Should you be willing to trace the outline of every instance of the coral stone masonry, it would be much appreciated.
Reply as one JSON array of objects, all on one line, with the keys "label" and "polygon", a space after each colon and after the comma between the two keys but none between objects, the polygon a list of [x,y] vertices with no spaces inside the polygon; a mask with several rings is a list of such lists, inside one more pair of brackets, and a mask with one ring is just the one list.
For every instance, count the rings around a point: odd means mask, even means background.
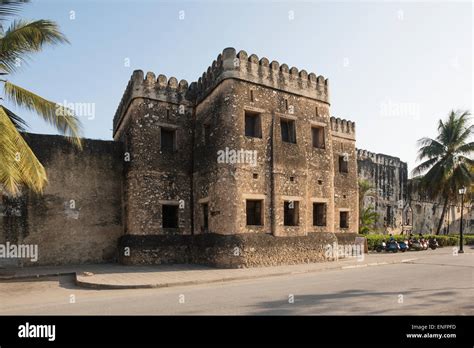
[{"label": "coral stone masonry", "polygon": [[[26,191],[20,198],[4,197],[0,200],[0,245],[38,250],[34,257],[22,259],[0,258],[0,266],[62,264],[118,261],[125,264],[195,263],[226,267],[248,267],[326,261],[348,256],[346,251],[357,250],[356,240],[359,219],[358,178],[369,180],[373,188],[363,201],[364,207],[372,207],[378,215],[375,230],[386,233],[433,232],[441,210],[439,203],[425,200],[422,195],[410,190],[406,163],[395,157],[356,149],[355,122],[331,116],[328,79],[311,73],[227,47],[197,81],[192,83],[138,70],[133,72],[113,120],[113,141],[84,139],[84,151],[75,148],[62,136],[25,134],[25,138],[46,168],[50,180],[42,196]],[[447,233],[457,230],[459,210],[450,206],[445,229]],[[465,231],[473,231],[470,222]]]},{"label": "coral stone masonry", "polygon": [[210,233],[224,235],[249,234],[269,234],[275,236],[304,236],[314,232],[358,232],[357,157],[355,146],[355,126],[353,122],[330,116],[329,91],[328,79],[284,64],[227,48],[217,58],[198,81],[190,84],[185,81],[135,70],[127,87],[114,119],[114,139],[123,143],[130,158],[125,164],[124,193],[125,210],[124,225],[126,234],[133,235],[203,234]]}]

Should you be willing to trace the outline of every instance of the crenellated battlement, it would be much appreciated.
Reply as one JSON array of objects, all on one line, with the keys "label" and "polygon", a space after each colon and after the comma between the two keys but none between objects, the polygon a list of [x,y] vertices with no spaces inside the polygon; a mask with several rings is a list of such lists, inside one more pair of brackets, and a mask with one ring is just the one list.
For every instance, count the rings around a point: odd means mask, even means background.
[{"label": "crenellated battlement", "polygon": [[288,64],[281,64],[276,61],[270,61],[265,57],[260,58],[254,54],[248,55],[243,49],[237,53],[234,48],[226,48],[208,68],[202,75],[196,83],[192,83],[190,88],[197,101],[204,98],[213,88],[223,80],[229,78],[233,78],[243,80],[288,92],[319,100],[324,102],[329,103],[329,88],[328,79],[313,73],[309,73],[305,70],[299,70],[295,67],[289,68]]},{"label": "crenellated battlement", "polygon": [[330,122],[331,132],[333,136],[336,136],[353,140],[355,140],[355,122],[354,122],[344,119],[334,117],[330,117]]},{"label": "crenellated battlement", "polygon": [[368,159],[374,163],[375,163],[388,166],[401,167],[405,166],[406,168],[407,164],[406,163],[401,161],[400,158],[387,155],[378,153],[374,153],[366,150],[361,149],[357,149],[357,159],[360,160],[364,160]]},{"label": "crenellated battlement", "polygon": [[123,117],[131,102],[136,98],[147,98],[187,106],[194,106],[202,100],[221,82],[226,79],[236,79],[246,81],[282,91],[310,98],[329,103],[329,89],[328,80],[323,77],[294,67],[289,68],[287,64],[281,64],[276,61],[270,61],[265,57],[259,59],[255,54],[248,55],[244,50],[237,53],[234,48],[226,48],[208,68],[197,81],[189,84],[184,80],[179,81],[174,77],[168,78],[162,74],[157,77],[152,72],[148,72],[145,77],[142,70],[134,71],[117,109],[114,119],[114,133],[116,132]]},{"label": "crenellated battlement", "polygon": [[120,121],[132,100],[136,98],[148,98],[179,105],[192,106],[193,102],[188,96],[189,86],[186,80],[179,81],[174,77],[167,78],[166,76],[161,74],[156,77],[154,73],[148,71],[145,77],[143,70],[135,70],[133,73],[125,90],[114,117],[113,126],[116,131]]}]

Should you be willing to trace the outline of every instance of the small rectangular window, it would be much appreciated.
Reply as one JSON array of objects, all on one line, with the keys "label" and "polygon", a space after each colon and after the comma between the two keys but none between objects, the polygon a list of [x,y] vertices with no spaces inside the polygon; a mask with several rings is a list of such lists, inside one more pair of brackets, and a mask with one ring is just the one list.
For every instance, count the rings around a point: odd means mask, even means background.
[{"label": "small rectangular window", "polygon": [[340,156],[339,157],[339,172],[342,173],[348,173],[348,162],[347,155],[342,155]]},{"label": "small rectangular window", "polygon": [[262,138],[261,129],[261,119],[260,114],[248,111],[245,111],[245,135],[248,137]]},{"label": "small rectangular window", "polygon": [[162,227],[165,228],[178,228],[178,205],[162,205]]},{"label": "small rectangular window", "polygon": [[312,127],[312,143],[313,147],[323,149],[325,148],[324,131],[324,127]]},{"label": "small rectangular window", "polygon": [[203,205],[202,203],[203,222],[203,224],[202,228],[204,232],[208,232],[209,228],[209,207],[208,203],[204,203]]},{"label": "small rectangular window", "polygon": [[349,212],[345,211],[341,211],[343,212],[340,212],[340,228],[349,228]]},{"label": "small rectangular window", "polygon": [[292,143],[296,143],[296,131],[295,122],[294,120],[284,119],[282,118],[280,121],[281,129],[281,133],[282,141],[285,142]]},{"label": "small rectangular window", "polygon": [[313,203],[313,225],[316,226],[326,226],[326,204],[324,203]]},{"label": "small rectangular window", "polygon": [[287,226],[298,226],[299,222],[299,202],[297,201],[285,201],[284,204],[284,225]]},{"label": "small rectangular window", "polygon": [[204,143],[206,146],[210,144],[210,134],[211,130],[210,129],[210,125],[206,124],[204,124],[203,127],[203,135]]},{"label": "small rectangular window", "polygon": [[160,141],[161,149],[162,151],[169,152],[173,152],[175,151],[176,137],[176,131],[171,129],[163,128],[161,128],[161,134],[160,132],[161,137]]},{"label": "small rectangular window", "polygon": [[246,224],[249,225],[261,226],[262,225],[262,207],[263,201],[261,200],[247,200],[246,203]]}]

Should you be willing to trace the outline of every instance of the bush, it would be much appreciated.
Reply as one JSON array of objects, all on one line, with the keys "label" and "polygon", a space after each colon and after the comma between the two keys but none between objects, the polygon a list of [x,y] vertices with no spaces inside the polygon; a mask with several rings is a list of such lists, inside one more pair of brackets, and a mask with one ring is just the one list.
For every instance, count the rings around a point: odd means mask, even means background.
[{"label": "bush", "polygon": [[[426,234],[422,236],[426,239],[428,239],[432,237],[436,238],[440,247],[449,246],[454,246],[459,245],[459,235],[434,235]],[[377,234],[369,234],[363,236],[367,238],[368,250],[374,250],[376,246],[380,244],[383,240],[388,241],[390,237],[389,235]],[[465,235],[463,238],[464,245],[474,245],[474,235]],[[393,235],[394,239],[398,242],[406,240],[407,236],[405,235]]]}]

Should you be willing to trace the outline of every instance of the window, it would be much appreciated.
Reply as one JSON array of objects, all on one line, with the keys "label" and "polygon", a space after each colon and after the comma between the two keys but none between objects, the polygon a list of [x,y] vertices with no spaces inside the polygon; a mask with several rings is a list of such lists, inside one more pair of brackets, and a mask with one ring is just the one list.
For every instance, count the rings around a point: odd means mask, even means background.
[{"label": "window", "polygon": [[323,149],[325,148],[324,129],[323,127],[312,127],[312,143],[313,147]]},{"label": "window", "polygon": [[261,129],[261,119],[260,114],[248,111],[245,111],[245,135],[248,137],[262,138]]},{"label": "window", "polygon": [[284,225],[287,226],[298,226],[299,220],[299,202],[297,201],[285,201],[284,204]]},{"label": "window", "polygon": [[176,131],[171,129],[163,128],[161,128],[161,150],[167,152],[171,152],[175,151],[176,135]]},{"label": "window", "polygon": [[348,173],[348,162],[347,155],[342,155],[340,156],[339,157],[339,172],[342,173]]},{"label": "window", "polygon": [[326,226],[326,204],[324,203],[313,203],[313,225],[316,226]]},{"label": "window", "polygon": [[162,208],[162,227],[165,228],[178,228],[178,205],[163,205]]},{"label": "window", "polygon": [[261,226],[262,225],[262,200],[247,200],[246,203],[246,224],[249,225]]},{"label": "window", "polygon": [[296,132],[295,121],[293,120],[285,119],[281,119],[280,121],[281,129],[281,133],[282,141],[285,142],[292,143],[296,143]]},{"label": "window", "polygon": [[206,124],[204,124],[203,127],[203,133],[204,143],[206,146],[210,144],[210,125]]},{"label": "window", "polygon": [[209,228],[209,223],[208,225],[209,219],[208,220],[209,214],[209,207],[208,203],[204,203],[203,205],[202,203],[203,222],[202,229],[204,232],[208,232]]},{"label": "window", "polygon": [[389,205],[387,205],[386,210],[386,218],[387,226],[391,226],[392,224],[392,207]]},{"label": "window", "polygon": [[340,214],[340,228],[348,228],[349,226],[349,212],[345,211],[341,211]]}]

